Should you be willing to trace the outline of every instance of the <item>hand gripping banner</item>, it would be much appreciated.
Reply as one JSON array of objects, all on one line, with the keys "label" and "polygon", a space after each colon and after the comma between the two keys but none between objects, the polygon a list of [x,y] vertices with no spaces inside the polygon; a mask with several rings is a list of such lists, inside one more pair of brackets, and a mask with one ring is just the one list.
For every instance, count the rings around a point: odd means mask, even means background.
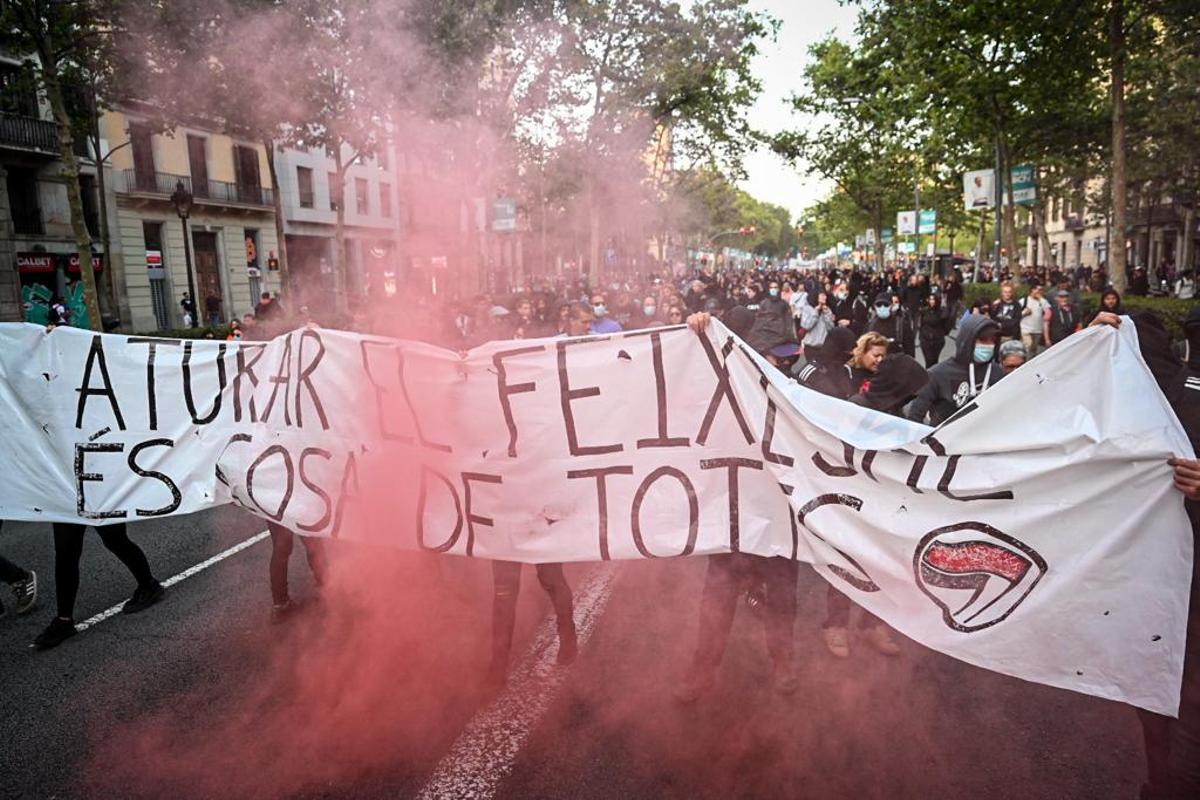
[{"label": "hand gripping banner", "polygon": [[814,393],[778,374],[717,322],[702,336],[680,327],[603,336],[498,342],[461,354],[423,344],[310,328],[262,343],[139,338],[15,324],[0,325],[0,514],[9,519],[106,523],[188,513],[231,501],[301,533],[465,556],[535,562],[659,558],[738,552],[802,560],[863,607],[926,646],[987,669],[1172,714],[1177,712],[1192,556],[1192,535],[1166,459],[1192,455],[1188,441],[1139,354],[1134,326],[1087,329],[1006,377],[936,430]]}]

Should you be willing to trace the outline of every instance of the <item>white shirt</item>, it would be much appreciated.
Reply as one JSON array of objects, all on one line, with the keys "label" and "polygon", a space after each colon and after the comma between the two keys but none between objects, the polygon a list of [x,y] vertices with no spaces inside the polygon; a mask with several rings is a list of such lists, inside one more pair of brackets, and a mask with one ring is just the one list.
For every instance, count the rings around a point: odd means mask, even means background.
[{"label": "white shirt", "polygon": [[[1050,301],[1043,297],[1037,300],[1030,295],[1020,301],[1023,315],[1020,322],[1020,330],[1022,334],[1041,334],[1043,330],[1043,324],[1046,310],[1051,307]],[[1029,309],[1031,313],[1025,314],[1025,308]]]}]

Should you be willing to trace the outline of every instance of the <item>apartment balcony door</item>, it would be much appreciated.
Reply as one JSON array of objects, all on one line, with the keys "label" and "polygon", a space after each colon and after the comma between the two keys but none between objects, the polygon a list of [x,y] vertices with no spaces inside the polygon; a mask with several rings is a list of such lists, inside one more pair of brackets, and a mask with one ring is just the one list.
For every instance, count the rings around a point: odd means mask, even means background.
[{"label": "apartment balcony door", "polygon": [[195,197],[204,198],[209,196],[209,186],[207,168],[206,143],[205,137],[188,135],[187,140],[188,157],[192,188],[192,192]]}]

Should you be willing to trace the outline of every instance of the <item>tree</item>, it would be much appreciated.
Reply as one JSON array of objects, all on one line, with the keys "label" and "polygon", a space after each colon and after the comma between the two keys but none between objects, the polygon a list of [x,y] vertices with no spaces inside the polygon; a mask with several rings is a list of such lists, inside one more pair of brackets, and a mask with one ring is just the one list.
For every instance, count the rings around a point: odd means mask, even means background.
[{"label": "tree", "polygon": [[72,229],[79,260],[81,280],[91,328],[102,331],[103,324],[92,263],[92,240],[86,224],[80,187],[80,163],[75,151],[77,132],[77,117],[72,115],[68,105],[70,89],[69,76],[76,65],[84,63],[105,64],[112,46],[109,6],[98,0],[90,2],[53,2],[49,0],[9,0],[0,5],[0,48],[20,56],[34,55],[31,66],[52,113],[58,137],[59,151],[68,199]]},{"label": "tree", "polygon": [[[875,242],[881,242],[884,223],[896,210],[910,206],[914,185],[919,180],[920,168],[913,129],[891,97],[891,75],[879,55],[858,50],[832,37],[810,47],[812,60],[805,70],[808,90],[792,99],[793,108],[812,117],[813,123],[806,129],[778,134],[771,140],[774,150],[793,163],[805,163],[810,174],[818,174],[835,182],[844,198],[849,199],[862,214],[861,221],[875,232]],[[882,248],[878,249],[878,264],[882,267]]]},{"label": "tree", "polygon": [[569,147],[586,156],[578,165],[589,243],[588,249],[593,281],[602,276],[600,253],[606,212],[620,211],[623,198],[647,177],[646,154],[655,138],[667,130],[673,159],[693,162],[682,165],[685,170],[701,163],[718,164],[734,172],[750,139],[745,112],[760,88],[749,67],[759,38],[773,31],[773,21],[747,10],[747,0],[699,0],[686,6],[654,0],[558,0],[552,5],[545,24],[515,30],[508,44],[514,76],[513,105],[520,115],[514,130],[519,139],[537,141],[549,148]]}]

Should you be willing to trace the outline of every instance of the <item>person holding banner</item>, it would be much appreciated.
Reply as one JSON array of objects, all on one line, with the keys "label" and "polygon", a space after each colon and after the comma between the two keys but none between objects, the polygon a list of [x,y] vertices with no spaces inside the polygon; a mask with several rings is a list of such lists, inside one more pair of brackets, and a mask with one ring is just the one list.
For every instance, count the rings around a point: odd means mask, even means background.
[{"label": "person holding banner", "polygon": [[[52,524],[55,550],[55,584],[57,604],[57,615],[35,639],[33,645],[38,651],[54,648],[75,634],[74,608],[80,581],[79,567],[86,527],[80,524],[56,522]],[[123,563],[137,581],[137,586],[132,596],[122,607],[122,613],[138,613],[161,601],[166,589],[154,577],[145,554],[137,544],[130,540],[124,523],[94,526],[105,547]]]},{"label": "person holding banner", "polygon": [[[27,613],[33,609],[37,600],[37,574],[30,570],[26,570],[14,563],[0,556],[0,580],[9,585],[16,597],[16,613],[19,615]],[[0,602],[0,617],[6,616],[7,611],[4,605]],[[0,521],[0,527],[4,522]]]},{"label": "person holding banner", "polygon": [[[773,664],[773,683],[776,692],[783,695],[794,693],[799,687],[794,661],[794,626],[797,604],[798,562],[782,557],[764,557],[741,553],[709,555],[701,602],[698,640],[692,663],[684,683],[675,693],[676,700],[682,703],[692,703],[715,685],[715,674],[726,647],[739,597],[745,595],[753,608],[761,611],[766,631],[767,648]],[[724,316],[723,321],[739,337],[748,336],[755,319],[745,307],[735,307]],[[688,317],[688,325],[701,336],[712,318],[708,313],[697,313]],[[762,355],[774,366],[779,367],[781,359],[766,348]]]}]

